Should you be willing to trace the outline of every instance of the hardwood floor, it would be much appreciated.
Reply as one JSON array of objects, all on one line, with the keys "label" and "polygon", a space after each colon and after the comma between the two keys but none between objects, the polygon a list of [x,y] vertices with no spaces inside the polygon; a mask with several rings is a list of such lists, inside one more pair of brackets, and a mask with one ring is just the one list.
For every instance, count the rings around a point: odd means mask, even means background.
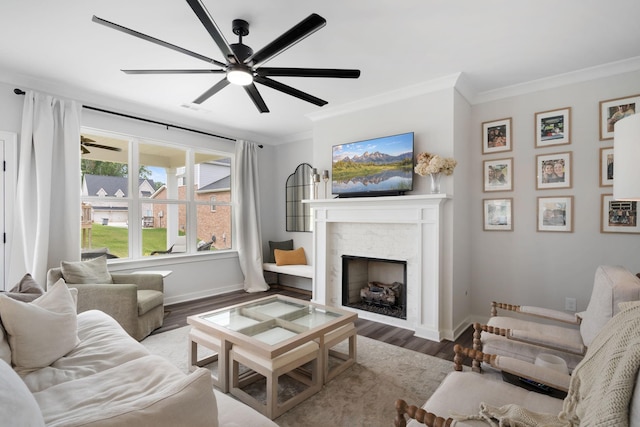
[{"label": "hardwood floor", "polygon": [[[447,341],[435,342],[414,336],[413,331],[383,324],[363,319],[358,319],[356,326],[360,335],[394,345],[437,357],[443,359],[453,361],[453,345],[458,344],[468,347],[472,347],[472,338],[473,330],[471,326],[454,342]],[[165,306],[165,317],[163,326],[151,334],[155,334],[185,326],[187,325],[186,319],[188,316],[265,297],[277,293],[284,295],[306,300],[310,300],[310,295],[291,288],[281,288],[277,289],[272,287],[268,292],[249,293],[239,291],[188,302]]]}]

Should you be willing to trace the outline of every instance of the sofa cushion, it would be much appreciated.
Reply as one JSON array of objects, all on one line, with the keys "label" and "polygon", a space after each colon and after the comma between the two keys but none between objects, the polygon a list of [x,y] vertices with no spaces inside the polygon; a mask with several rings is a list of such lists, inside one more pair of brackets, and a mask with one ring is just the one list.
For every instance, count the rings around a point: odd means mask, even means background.
[{"label": "sofa cushion", "polygon": [[30,303],[17,301],[5,296],[0,295],[0,317],[8,335],[11,352],[12,362],[17,372],[22,373],[47,366],[71,351],[78,343],[76,305],[69,289],[63,280],[59,280],[47,293]]},{"label": "sofa cushion", "polygon": [[134,339],[111,317],[102,311],[90,310],[78,314],[77,318],[79,343],[73,350],[56,361],[49,366],[22,376],[24,381],[32,392],[37,392],[61,383],[78,379],[104,371],[138,358],[149,355],[148,351],[144,346]]},{"label": "sofa cushion", "polygon": [[274,253],[275,249],[284,250],[293,250],[294,248],[294,244],[292,239],[284,241],[269,241],[270,253],[270,257],[268,261],[269,262],[275,262],[275,255]]},{"label": "sofa cushion", "polygon": [[201,367],[189,375],[185,374],[165,358],[153,354],[124,363],[107,370],[69,382],[59,384],[33,394],[40,407],[47,426],[130,426],[174,426],[181,425],[218,427],[217,408],[210,371]]},{"label": "sofa cushion", "polygon": [[10,291],[3,294],[15,299],[26,302],[30,302],[42,295],[44,291],[43,287],[38,284],[28,272]]},{"label": "sofa cushion", "polygon": [[274,252],[277,266],[288,265],[306,265],[307,263],[304,248],[301,247],[297,249],[289,251],[276,249]]},{"label": "sofa cushion", "polygon": [[8,364],[11,364],[11,349],[9,345],[8,337],[0,319],[0,360],[2,360]]},{"label": "sofa cushion", "polygon": [[601,329],[613,316],[619,312],[618,303],[626,301],[631,301],[640,299],[640,280],[625,268],[620,266],[612,266],[604,265],[598,267],[595,274],[592,294],[586,311],[580,314],[582,320],[580,330],[584,344],[588,347]]},{"label": "sofa cushion", "polygon": [[45,425],[43,417],[39,407],[35,399],[24,383],[12,368],[0,359],[0,418],[2,425],[13,426],[31,426],[36,427]]},{"label": "sofa cushion", "polygon": [[106,255],[104,255],[90,260],[74,262],[62,261],[61,264],[61,269],[62,275],[66,283],[71,284],[107,284],[112,283],[112,279],[107,267],[107,259]]},{"label": "sofa cushion", "polygon": [[138,314],[140,317],[155,307],[163,305],[164,301],[164,296],[162,292],[151,290],[137,290],[137,296]]}]

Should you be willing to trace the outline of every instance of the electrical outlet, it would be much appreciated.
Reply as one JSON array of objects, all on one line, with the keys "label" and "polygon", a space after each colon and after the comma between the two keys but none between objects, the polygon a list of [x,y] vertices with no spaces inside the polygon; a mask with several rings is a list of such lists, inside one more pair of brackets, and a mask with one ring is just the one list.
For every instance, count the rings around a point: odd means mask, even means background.
[{"label": "electrical outlet", "polygon": [[577,311],[576,302],[576,298],[565,297],[565,310],[575,312]]}]

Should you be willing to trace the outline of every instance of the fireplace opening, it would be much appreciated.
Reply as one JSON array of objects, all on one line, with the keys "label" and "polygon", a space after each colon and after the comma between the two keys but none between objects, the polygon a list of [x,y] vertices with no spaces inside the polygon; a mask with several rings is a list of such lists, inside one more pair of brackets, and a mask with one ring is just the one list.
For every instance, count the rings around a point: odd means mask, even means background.
[{"label": "fireplace opening", "polygon": [[349,307],[406,320],[406,291],[407,265],[406,261],[372,258],[347,255],[342,255],[342,305]]}]

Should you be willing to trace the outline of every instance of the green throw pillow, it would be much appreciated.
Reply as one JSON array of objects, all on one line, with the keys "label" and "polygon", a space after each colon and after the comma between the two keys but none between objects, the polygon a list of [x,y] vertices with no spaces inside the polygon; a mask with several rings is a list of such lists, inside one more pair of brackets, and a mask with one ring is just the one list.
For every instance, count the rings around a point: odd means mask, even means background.
[{"label": "green throw pillow", "polygon": [[274,249],[285,250],[293,250],[293,240],[291,239],[289,240],[277,242],[275,241],[269,241],[270,251],[270,257],[268,261],[266,261],[272,263],[276,262],[275,259]]}]

